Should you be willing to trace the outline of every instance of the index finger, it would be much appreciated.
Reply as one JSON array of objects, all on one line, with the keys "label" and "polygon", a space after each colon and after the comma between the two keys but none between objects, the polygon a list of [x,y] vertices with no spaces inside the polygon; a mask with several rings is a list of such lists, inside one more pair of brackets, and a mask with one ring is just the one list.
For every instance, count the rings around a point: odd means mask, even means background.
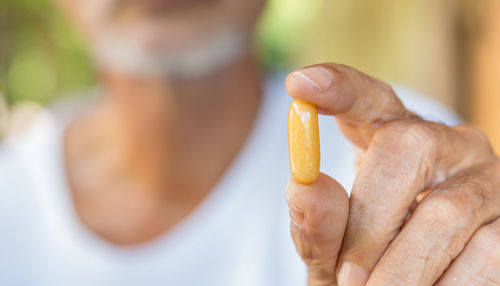
[{"label": "index finger", "polygon": [[375,130],[383,123],[397,119],[407,114],[407,110],[389,85],[345,65],[330,63],[323,63],[302,68],[290,73],[286,80],[286,89],[293,98],[303,100],[317,105],[320,113],[335,116],[345,136],[355,144],[362,147],[367,147]]}]

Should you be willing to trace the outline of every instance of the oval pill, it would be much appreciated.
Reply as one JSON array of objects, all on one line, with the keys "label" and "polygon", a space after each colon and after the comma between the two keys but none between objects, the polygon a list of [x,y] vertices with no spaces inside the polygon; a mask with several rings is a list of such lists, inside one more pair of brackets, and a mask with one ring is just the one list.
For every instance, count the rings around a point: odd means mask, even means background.
[{"label": "oval pill", "polygon": [[304,184],[311,184],[318,178],[320,170],[320,153],[319,130],[317,106],[300,100],[294,100],[290,106],[288,117],[288,139],[289,151],[290,167],[292,175],[297,182]]}]

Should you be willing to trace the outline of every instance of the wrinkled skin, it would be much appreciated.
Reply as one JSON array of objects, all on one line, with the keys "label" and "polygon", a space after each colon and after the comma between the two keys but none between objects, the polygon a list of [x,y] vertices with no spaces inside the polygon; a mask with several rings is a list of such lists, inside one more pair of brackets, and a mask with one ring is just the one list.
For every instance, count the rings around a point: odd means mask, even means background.
[{"label": "wrinkled skin", "polygon": [[[316,75],[309,74],[310,81],[322,83],[309,86],[292,73],[287,80],[287,88],[292,97],[315,103],[323,113],[335,117],[344,133],[359,150],[359,168],[350,201],[341,186],[323,173],[314,184],[306,186],[290,181],[286,191],[292,218],[292,235],[298,250],[308,267],[309,285],[364,285],[500,285],[500,221],[494,219],[499,215],[499,164],[485,136],[476,128],[465,126],[450,127],[437,123],[424,121],[405,109],[389,86],[350,68],[334,64],[323,64],[320,74],[326,72],[334,81],[327,84]],[[185,185],[165,187],[162,173],[139,172],[126,162],[131,158],[143,160],[142,170],[168,169],[164,162],[176,163],[173,154],[187,154],[193,150],[168,149],[171,133],[161,133],[170,128],[169,122],[184,122],[197,113],[196,101],[182,102],[176,108],[184,108],[183,119],[169,113],[172,98],[182,98],[194,92],[184,88],[194,86],[205,93],[218,94],[227,101],[235,91],[223,86],[227,83],[255,81],[248,86],[255,86],[259,76],[249,75],[247,66],[233,68],[238,72],[215,75],[217,84],[190,81],[170,83],[168,79],[140,78],[101,66],[104,75],[101,83],[112,95],[100,116],[84,120],[68,132],[68,166],[78,166],[68,171],[79,215],[83,222],[96,233],[120,244],[133,244],[145,241],[163,232],[186,216],[205,195],[211,183],[190,191],[197,194],[184,199],[189,207],[179,208],[180,215],[169,212],[177,202],[161,202],[154,190],[182,189]],[[115,39],[122,47],[129,46],[144,54],[174,54],[188,47],[203,46],[222,30],[229,28],[239,31],[249,37],[265,0],[55,0],[60,4],[85,37],[92,51],[99,55],[103,39]],[[128,194],[112,192],[117,185],[120,190],[129,182],[114,181],[96,176],[82,180],[93,185],[78,184],[78,170],[96,170],[92,162],[80,167],[81,157],[90,158],[85,143],[99,137],[95,133],[109,134],[103,140],[102,154],[117,149],[116,165],[100,166],[98,175],[119,171],[148,186],[147,191],[132,189]],[[220,146],[220,162],[214,158],[205,165],[197,159],[181,170],[177,164],[173,171],[193,170],[193,166],[199,167],[198,178],[205,170],[222,169],[232,156],[223,150],[237,150],[237,137],[232,147]],[[223,117],[221,122],[236,122],[234,129],[221,129],[221,133],[245,138],[246,134],[233,132],[252,120],[252,112],[240,124],[241,112],[236,111]],[[185,128],[185,135],[204,143],[207,138],[195,137],[201,130]],[[222,103],[213,114],[203,114],[206,122],[226,108]],[[133,129],[123,118],[142,118]],[[120,219],[111,219],[109,224],[102,224],[102,218],[117,214]],[[215,174],[208,173],[209,182],[216,181],[222,171]],[[126,138],[139,148],[132,149],[122,143]],[[159,217],[171,217],[172,222],[154,221]],[[258,97],[258,91],[247,94],[249,100]],[[174,177],[190,177],[191,173],[180,173]],[[111,118],[104,129],[102,118]],[[150,138],[143,142],[134,142],[135,138]],[[247,110],[249,105],[243,104],[241,110]],[[218,154],[214,147],[210,152]],[[145,224],[151,228],[144,231]]]},{"label": "wrinkled skin", "polygon": [[406,110],[397,96],[388,85],[343,65],[327,63],[298,70],[287,78],[287,89],[292,97],[315,103],[323,114],[334,116],[344,134],[358,149],[357,174],[349,204],[342,187],[332,179],[324,175],[312,185],[306,186],[290,181],[287,191],[292,220],[292,235],[298,250],[308,266],[309,285],[437,285],[500,285],[500,206],[500,161],[495,155],[484,133],[474,126],[449,126],[439,123],[426,121]]}]

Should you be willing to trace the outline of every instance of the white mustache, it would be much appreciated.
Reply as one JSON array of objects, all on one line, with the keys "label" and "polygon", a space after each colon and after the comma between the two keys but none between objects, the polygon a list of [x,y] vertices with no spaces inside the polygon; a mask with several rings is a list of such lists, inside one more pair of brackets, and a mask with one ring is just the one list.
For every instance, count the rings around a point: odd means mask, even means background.
[{"label": "white mustache", "polygon": [[248,37],[243,32],[234,30],[217,31],[213,36],[208,36],[198,42],[194,43],[187,47],[181,47],[174,49],[168,46],[168,42],[163,43],[151,48],[140,46],[141,41],[134,40],[130,35],[124,35],[114,34],[104,36],[97,40],[94,49],[94,54],[99,65],[104,68],[111,68],[138,75],[147,76],[165,76],[172,78],[187,79],[201,77],[230,64],[245,54],[248,44]]}]

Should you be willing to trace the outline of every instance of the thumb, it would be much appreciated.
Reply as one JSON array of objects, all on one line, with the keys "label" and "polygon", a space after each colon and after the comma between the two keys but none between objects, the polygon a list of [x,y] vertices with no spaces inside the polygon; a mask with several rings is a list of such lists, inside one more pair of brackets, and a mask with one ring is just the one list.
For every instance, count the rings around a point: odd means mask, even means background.
[{"label": "thumb", "polygon": [[337,285],[336,278],[336,266],[339,250],[340,250],[348,216],[349,202],[347,194],[343,187],[336,181],[324,174],[320,174],[318,178],[313,184],[307,185],[299,184],[290,177],[287,187],[286,193],[292,221],[291,224],[291,231],[292,237],[298,252],[307,266],[309,286],[326,286]]}]

